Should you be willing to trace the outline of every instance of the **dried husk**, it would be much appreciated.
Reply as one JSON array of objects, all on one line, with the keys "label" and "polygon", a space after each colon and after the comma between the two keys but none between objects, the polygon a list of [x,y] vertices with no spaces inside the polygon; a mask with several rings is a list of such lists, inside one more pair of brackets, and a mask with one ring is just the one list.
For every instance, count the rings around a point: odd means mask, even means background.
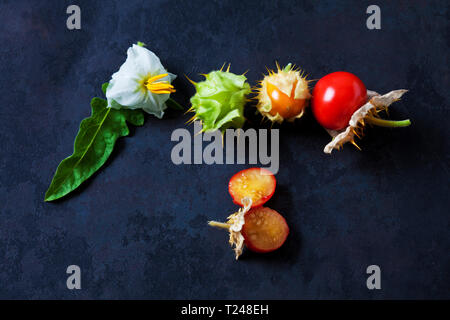
[{"label": "dried husk", "polygon": [[369,116],[378,117],[378,112],[385,110],[394,102],[399,100],[408,90],[403,89],[395,90],[383,95],[381,95],[376,92],[367,90],[368,102],[356,111],[352,116],[346,129],[337,131],[333,130],[327,130],[331,137],[333,138],[331,142],[326,145],[324,149],[325,153],[331,154],[333,149],[340,149],[345,143],[349,142],[357,146],[354,140],[357,137],[361,137],[363,133],[362,131],[365,124],[364,119]]},{"label": "dried husk", "polygon": [[[246,205],[242,208],[228,217],[226,224],[229,231],[229,242],[235,253],[236,261],[242,253],[244,245],[244,238],[241,232],[242,228],[245,223],[245,219],[244,217],[246,213],[250,210],[252,202],[251,199],[245,198]],[[214,221],[210,221],[209,223],[211,226],[222,227],[223,223],[218,223]]]}]

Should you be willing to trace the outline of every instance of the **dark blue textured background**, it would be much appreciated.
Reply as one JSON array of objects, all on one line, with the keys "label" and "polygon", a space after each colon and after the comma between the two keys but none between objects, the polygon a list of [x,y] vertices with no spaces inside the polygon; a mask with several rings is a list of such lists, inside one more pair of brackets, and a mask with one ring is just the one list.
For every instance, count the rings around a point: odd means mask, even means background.
[{"label": "dark blue textured background", "polygon": [[[449,13],[446,1],[375,1],[382,9],[382,30],[369,31],[366,27],[366,9],[373,1],[103,1],[1,1],[0,12],[0,142],[0,298],[403,298],[450,298],[449,101]],[[172,130],[184,126],[189,116],[171,112],[162,120],[147,116],[145,125],[120,141],[105,167],[71,196],[55,203],[43,203],[44,194],[59,162],[71,153],[80,121],[90,115],[89,99],[101,95],[100,85],[124,62],[127,48],[138,40],[145,42],[172,72],[178,74],[176,99],[186,105],[194,90],[183,75],[195,79],[229,61],[237,74],[249,70],[248,79],[253,86],[267,67],[274,67],[274,62],[298,64],[315,80],[332,71],[345,70],[357,74],[370,89],[383,93],[400,87],[411,90],[390,109],[392,119],[412,118],[413,126],[400,130],[372,128],[361,142],[362,152],[347,144],[342,151],[327,155],[321,151],[330,138],[314,121],[310,112],[298,123],[281,126],[279,183],[274,197],[267,205],[284,214],[292,230],[287,242],[279,251],[264,256],[246,252],[239,262],[235,262],[225,232],[207,227],[207,219],[223,219],[236,208],[227,191],[228,178],[244,166],[173,165],[170,159]],[[382,269],[382,291],[369,291],[366,287],[366,266],[377,263]],[[66,7],[74,2],[82,9],[82,31],[66,30]],[[67,290],[65,268],[74,263],[82,268],[82,291]]]}]

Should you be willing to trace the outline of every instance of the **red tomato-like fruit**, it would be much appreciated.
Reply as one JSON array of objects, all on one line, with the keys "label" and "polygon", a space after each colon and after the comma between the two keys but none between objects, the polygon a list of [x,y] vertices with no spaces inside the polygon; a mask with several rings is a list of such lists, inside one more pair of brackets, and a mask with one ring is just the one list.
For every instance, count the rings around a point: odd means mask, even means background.
[{"label": "red tomato-like fruit", "polygon": [[245,240],[245,243],[248,248],[253,251],[262,253],[274,251],[283,245],[289,233],[289,228],[283,216],[282,216],[276,211],[266,207],[262,207],[253,208],[245,214],[245,223],[242,228],[242,234]]},{"label": "red tomato-like fruit", "polygon": [[364,84],[358,77],[351,73],[341,71],[328,74],[319,80],[315,85],[312,96],[312,110],[316,119],[324,128],[334,130],[340,130],[347,127],[353,113],[367,102],[367,90]]},{"label": "red tomato-like fruit", "polygon": [[242,206],[244,206],[243,199],[247,197],[252,200],[252,207],[256,207],[261,205],[268,201],[271,198],[275,191],[276,181],[275,177],[269,170],[261,168],[249,168],[236,173],[230,180],[229,185],[229,192],[235,204]]}]

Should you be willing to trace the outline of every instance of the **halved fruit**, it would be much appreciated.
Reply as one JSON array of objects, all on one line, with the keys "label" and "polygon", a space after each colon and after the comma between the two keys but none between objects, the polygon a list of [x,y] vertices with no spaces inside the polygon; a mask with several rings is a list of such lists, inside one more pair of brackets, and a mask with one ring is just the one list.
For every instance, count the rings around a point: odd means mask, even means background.
[{"label": "halved fruit", "polygon": [[289,233],[289,228],[284,218],[276,211],[266,207],[258,207],[252,209],[245,214],[245,223],[242,228],[242,234],[245,240],[245,244],[250,250],[262,253],[274,251],[282,246],[286,239]]},{"label": "halved fruit", "polygon": [[252,204],[251,207],[257,207],[262,205],[270,199],[275,192],[276,182],[275,176],[269,170],[262,168],[251,168],[240,171],[231,178],[229,184],[229,191],[234,203],[243,207],[245,205],[243,199],[248,198],[252,200]]}]

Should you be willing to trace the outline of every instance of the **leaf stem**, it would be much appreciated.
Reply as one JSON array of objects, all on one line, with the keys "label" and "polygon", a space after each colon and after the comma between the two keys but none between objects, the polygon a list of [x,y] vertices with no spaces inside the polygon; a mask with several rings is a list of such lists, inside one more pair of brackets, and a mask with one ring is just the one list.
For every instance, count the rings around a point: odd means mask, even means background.
[{"label": "leaf stem", "polygon": [[364,119],[369,123],[377,126],[386,127],[406,127],[410,125],[411,125],[411,121],[409,119],[398,121],[386,120],[377,118],[372,116],[369,116]]},{"label": "leaf stem", "polygon": [[167,103],[168,107],[169,107],[175,110],[178,110],[183,111],[184,109],[184,107],[182,106],[177,102],[171,98],[169,97],[168,101],[167,99],[168,105]]}]

